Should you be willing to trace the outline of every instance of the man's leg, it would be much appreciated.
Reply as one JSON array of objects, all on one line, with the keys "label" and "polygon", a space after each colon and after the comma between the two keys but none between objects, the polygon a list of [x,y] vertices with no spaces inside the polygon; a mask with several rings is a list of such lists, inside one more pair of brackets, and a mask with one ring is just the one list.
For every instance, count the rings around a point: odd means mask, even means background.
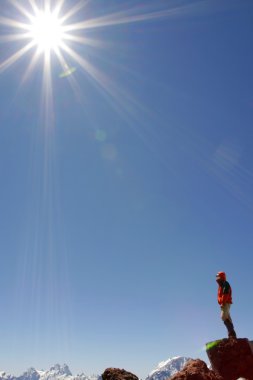
[{"label": "man's leg", "polygon": [[234,328],[230,314],[230,304],[226,304],[221,306],[221,319],[222,319],[224,323],[227,328],[228,332],[228,337],[232,337],[236,338],[236,334]]}]

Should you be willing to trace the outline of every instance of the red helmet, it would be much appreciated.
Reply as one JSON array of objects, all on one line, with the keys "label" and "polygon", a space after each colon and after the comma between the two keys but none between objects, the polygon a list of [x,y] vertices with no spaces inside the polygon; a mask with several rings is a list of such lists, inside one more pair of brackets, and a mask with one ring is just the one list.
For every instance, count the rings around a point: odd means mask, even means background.
[{"label": "red helmet", "polygon": [[223,281],[226,281],[226,276],[225,272],[218,272],[216,276],[216,281],[218,279],[219,281],[219,279]]}]

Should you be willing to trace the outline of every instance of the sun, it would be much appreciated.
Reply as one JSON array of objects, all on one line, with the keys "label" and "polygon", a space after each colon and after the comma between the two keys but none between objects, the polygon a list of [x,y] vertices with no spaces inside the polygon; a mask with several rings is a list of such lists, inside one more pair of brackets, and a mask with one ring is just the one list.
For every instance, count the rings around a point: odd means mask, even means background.
[{"label": "sun", "polygon": [[35,46],[37,46],[39,52],[46,52],[51,50],[55,51],[60,48],[63,44],[64,38],[64,28],[60,18],[54,13],[49,10],[39,11],[37,15],[31,18],[31,24],[29,27],[30,31],[30,36]]},{"label": "sun", "polygon": [[[58,78],[68,78],[75,92],[78,84],[73,75],[78,67],[82,69],[86,76],[97,86],[116,101],[118,98],[119,88],[113,84],[113,80],[107,76],[102,67],[92,60],[93,54],[98,57],[105,47],[110,45],[105,41],[103,33],[104,29],[120,26],[126,24],[140,22],[167,17],[176,11],[168,6],[149,8],[132,6],[128,9],[122,8],[121,2],[116,2],[115,10],[110,13],[106,12],[106,7],[101,5],[98,15],[91,16],[90,8],[94,2],[86,0],[7,0],[8,6],[0,8],[0,44],[13,44],[13,48],[2,49],[0,59],[0,74],[9,68],[26,55],[29,57],[25,66],[24,73],[21,77],[21,83],[25,84],[32,76],[37,67],[42,67],[42,90],[43,102],[48,108],[47,113],[53,98],[53,83],[58,69]],[[41,59],[42,65],[38,64]],[[12,51],[11,56],[8,51]]]},{"label": "sun", "polygon": [[[41,56],[44,60],[44,68],[43,72],[48,79],[51,75],[52,55],[55,55],[61,67],[60,72],[65,71],[69,71],[69,61],[78,61],[81,66],[85,65],[84,60],[80,55],[76,53],[74,46],[82,44],[83,45],[93,45],[93,41],[85,37],[81,31],[85,29],[87,23],[82,20],[85,15],[84,8],[86,4],[84,1],[78,1],[71,8],[67,9],[67,0],[26,0],[26,5],[19,0],[10,0],[10,7],[12,7],[17,17],[11,18],[2,16],[0,11],[0,26],[3,26],[4,34],[0,34],[0,42],[7,42],[16,43],[17,49],[12,55],[0,63],[0,73],[12,65],[23,56],[34,51],[31,58],[23,78],[28,78],[36,66],[36,64]],[[76,21],[72,20],[76,17]]]}]

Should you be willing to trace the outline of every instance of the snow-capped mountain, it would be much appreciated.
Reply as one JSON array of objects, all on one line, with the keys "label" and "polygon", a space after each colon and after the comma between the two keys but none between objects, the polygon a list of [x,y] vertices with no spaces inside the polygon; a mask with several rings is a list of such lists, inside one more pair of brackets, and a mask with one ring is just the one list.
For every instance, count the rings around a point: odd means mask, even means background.
[{"label": "snow-capped mountain", "polygon": [[44,371],[46,372],[41,371],[39,375],[40,379],[41,380],[47,380],[62,379],[62,380],[66,378],[73,378],[73,376],[68,366],[65,364],[61,365],[57,364],[52,367],[51,367],[49,371]]},{"label": "snow-capped mountain", "polygon": [[[39,380],[40,376],[38,372],[39,371],[37,371],[33,368],[32,367],[30,368],[20,376],[16,379],[19,380],[24,380],[22,379],[29,380]],[[14,377],[13,380],[15,379]]]},{"label": "snow-capped mountain", "polygon": [[147,380],[166,380],[171,377],[176,373],[181,370],[182,370],[185,365],[192,358],[184,357],[174,357],[160,363],[159,363],[157,368],[150,373],[146,379]]},{"label": "snow-capped mountain", "polygon": [[0,371],[0,380],[101,380],[101,376],[97,375],[88,376],[84,374],[77,375],[73,376],[68,366],[65,364],[62,365],[56,364],[47,371],[39,370],[32,368],[29,369],[20,376],[16,377]]},{"label": "snow-capped mountain", "polygon": [[0,379],[6,380],[10,380],[14,377],[12,375],[5,373],[7,372],[1,371],[0,372]]}]

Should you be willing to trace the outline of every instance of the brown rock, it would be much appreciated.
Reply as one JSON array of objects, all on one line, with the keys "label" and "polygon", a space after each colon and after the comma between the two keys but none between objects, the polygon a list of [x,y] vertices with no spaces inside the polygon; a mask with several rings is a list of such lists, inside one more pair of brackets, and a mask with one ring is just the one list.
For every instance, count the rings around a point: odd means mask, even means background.
[{"label": "brown rock", "polygon": [[183,369],[170,378],[170,380],[224,380],[224,379],[213,371],[208,369],[206,363],[199,359],[195,359],[197,360],[191,360],[187,363]]},{"label": "brown rock", "polygon": [[213,370],[220,375],[226,380],[236,380],[241,377],[241,378],[245,378],[248,380],[253,380],[253,355],[248,339],[225,339],[212,343],[207,343],[207,353]]},{"label": "brown rock", "polygon": [[113,368],[107,368],[102,375],[102,379],[105,380],[138,380],[138,377],[130,372],[127,372],[127,371],[123,369]]}]

